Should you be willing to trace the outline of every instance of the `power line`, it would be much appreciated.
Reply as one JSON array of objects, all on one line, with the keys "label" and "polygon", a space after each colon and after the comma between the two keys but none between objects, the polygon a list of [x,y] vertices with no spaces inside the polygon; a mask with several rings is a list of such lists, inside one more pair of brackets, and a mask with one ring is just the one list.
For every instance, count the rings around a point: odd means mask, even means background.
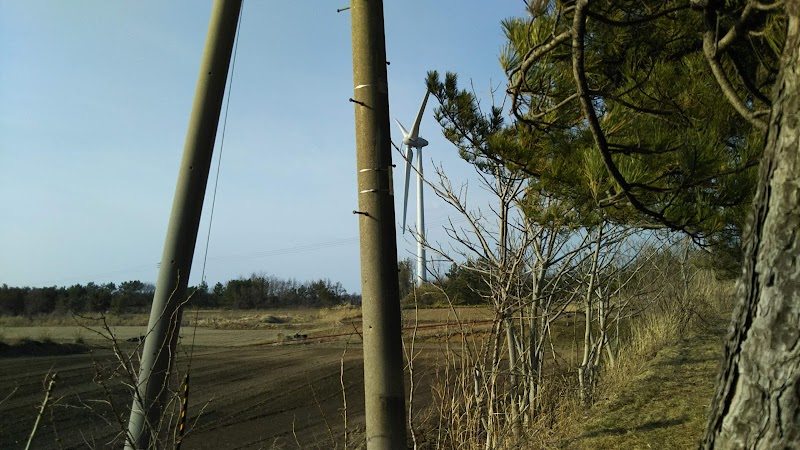
[{"label": "power line", "polygon": [[[211,204],[207,235],[204,252],[201,274],[201,283],[205,283],[205,273],[214,213],[217,193],[227,125],[230,102],[235,71],[236,59],[240,37],[241,27],[243,12],[243,2],[239,11],[234,41],[234,45],[230,71],[227,96],[221,136],[218,161]],[[178,430],[178,438],[175,447],[176,450],[180,450],[185,432],[188,413],[189,399],[189,383],[198,325],[199,309],[195,309],[195,322],[193,328],[187,367],[183,383],[183,395],[180,412]]]},{"label": "power line", "polygon": [[[321,250],[357,243],[360,238],[355,237],[342,238],[319,242],[254,252],[237,254],[222,255],[207,257],[207,260],[228,262],[251,259],[256,259],[273,256],[281,256],[297,253]],[[118,269],[106,272],[76,276],[65,277],[57,279],[51,279],[44,282],[34,283],[36,285],[47,285],[53,283],[60,283],[75,280],[93,279],[133,272],[141,272],[147,269],[157,269],[159,263],[150,263]],[[446,218],[430,222],[428,226],[434,226],[448,224],[450,223],[450,218]],[[465,222],[465,218],[452,219],[452,223]]]},{"label": "power line", "polygon": [[57,279],[52,279],[42,282],[31,284],[38,285],[48,285],[52,283],[58,284],[60,283],[77,280],[102,278],[122,273],[141,272],[147,269],[152,269],[158,267],[151,263],[152,264],[134,266],[115,270],[107,272],[90,275],[78,276],[65,277]]},{"label": "power line", "polygon": [[[302,245],[256,252],[231,255],[215,256],[207,259],[218,261],[228,261],[248,259],[253,259],[271,256],[276,256],[309,251],[319,250],[358,242],[359,237],[348,237],[334,240]],[[450,223],[450,218],[433,221],[430,225],[440,225]],[[467,219],[462,218],[451,221],[454,223],[462,222]]]},{"label": "power line", "polygon": [[349,237],[335,240],[275,249],[263,251],[231,255],[217,256],[208,259],[219,261],[228,261],[261,258],[271,256],[276,256],[309,251],[319,250],[358,242],[359,237]]},{"label": "power line", "polygon": [[241,7],[235,37],[229,80],[228,87],[228,93],[226,101],[224,118],[220,142],[219,153],[216,172],[208,225],[207,236],[201,273],[201,282],[205,281],[205,271],[208,258],[208,252],[215,207],[217,193],[222,159],[225,139],[231,95],[233,84],[236,59],[238,48],[242,16],[243,2]]}]

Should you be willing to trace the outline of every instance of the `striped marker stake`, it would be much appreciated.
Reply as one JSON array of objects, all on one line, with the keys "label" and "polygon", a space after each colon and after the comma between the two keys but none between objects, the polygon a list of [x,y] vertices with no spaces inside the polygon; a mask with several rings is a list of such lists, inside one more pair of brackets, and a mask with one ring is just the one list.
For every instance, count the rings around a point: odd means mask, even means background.
[{"label": "striped marker stake", "polygon": [[188,407],[189,387],[189,373],[187,372],[184,378],[183,387],[183,397],[182,401],[178,427],[178,436],[176,441],[175,450],[180,450],[183,438],[185,434],[187,414]]}]

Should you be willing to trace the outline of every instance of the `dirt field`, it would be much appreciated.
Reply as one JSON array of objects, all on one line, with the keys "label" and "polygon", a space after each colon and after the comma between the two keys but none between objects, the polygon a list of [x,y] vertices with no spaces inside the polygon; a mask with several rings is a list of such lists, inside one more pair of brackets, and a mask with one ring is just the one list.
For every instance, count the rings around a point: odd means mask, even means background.
[{"label": "dirt field", "polygon": [[[343,438],[343,416],[342,381],[347,395],[348,429],[356,433],[363,429],[363,367],[359,335],[347,335],[359,319],[345,318],[335,323],[302,321],[261,329],[218,329],[198,326],[191,368],[189,430],[183,449],[334,448]],[[43,336],[50,340],[73,342],[78,337],[93,349],[91,353],[55,356],[26,356],[0,359],[0,399],[7,398],[0,405],[0,449],[24,448],[44,394],[43,381],[48,373],[58,372],[53,405],[42,419],[32,447],[39,449],[121,447],[120,431],[126,422],[131,399],[119,376],[102,386],[100,380],[108,379],[118,365],[108,343],[99,335],[81,327],[3,327],[5,341]],[[438,310],[421,314],[421,331],[435,336],[449,320],[447,311]],[[134,352],[137,344],[123,341],[141,334],[142,327],[116,326],[113,330],[127,352]],[[463,320],[483,320],[485,310],[466,311]],[[428,348],[420,362],[436,357],[436,344],[426,344]],[[194,327],[184,327],[182,340],[188,344]],[[308,338],[292,339],[286,337],[307,333]],[[188,359],[185,351],[179,358],[185,364]],[[334,336],[320,340],[316,336]],[[339,376],[343,363],[344,377]]]},{"label": "dirt field", "polygon": [[[197,420],[185,443],[185,448],[272,448],[297,447],[292,429],[303,447],[331,448],[325,418],[340,435],[342,430],[340,368],[343,347],[323,345],[294,345],[279,347],[273,346],[203,349],[195,353],[192,367],[190,424]],[[0,448],[23,448],[35,419],[35,407],[43,397],[42,381],[50,371],[59,373],[54,395],[58,399],[52,409],[52,415],[44,417],[33,448],[86,448],[87,443],[96,448],[107,448],[117,435],[120,428],[107,402],[109,398],[122,410],[129,408],[130,399],[125,389],[118,385],[107,396],[94,380],[95,362],[112,360],[111,352],[101,351],[93,354],[3,359],[0,371],[0,393],[13,395],[0,406]],[[355,423],[363,414],[362,365],[358,347],[352,347],[345,357],[345,380],[350,420]],[[202,407],[205,411],[197,418]]]}]

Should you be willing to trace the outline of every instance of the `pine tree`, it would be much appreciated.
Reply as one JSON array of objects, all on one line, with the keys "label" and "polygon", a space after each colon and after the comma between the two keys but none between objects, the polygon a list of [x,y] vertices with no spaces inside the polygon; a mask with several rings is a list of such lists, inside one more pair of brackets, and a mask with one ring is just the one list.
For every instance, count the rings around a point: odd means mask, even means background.
[{"label": "pine tree", "polygon": [[[474,94],[458,89],[456,74],[447,74],[442,82],[435,71],[429,74],[428,86],[442,105],[436,112],[448,138],[458,146],[463,156],[473,162],[492,161],[530,174],[536,194],[567,201],[579,220],[594,221],[599,206],[608,220],[648,227],[666,227],[690,233],[699,244],[714,244],[718,252],[738,250],[743,220],[755,188],[755,169],[761,154],[764,114],[770,103],[767,91],[775,79],[783,16],[772,11],[748,12],[748,25],[762,31],[742,40],[733,40],[711,59],[703,46],[708,34],[708,13],[693,10],[687,1],[629,1],[529,2],[529,17],[505,20],[503,26],[508,42],[500,59],[509,79],[508,92],[513,123],[503,124],[502,109],[494,108],[484,115]],[[744,2],[734,3],[716,12],[720,18],[713,30],[728,30],[744,12]],[[748,114],[742,114],[726,97],[711,62],[718,62]]]}]

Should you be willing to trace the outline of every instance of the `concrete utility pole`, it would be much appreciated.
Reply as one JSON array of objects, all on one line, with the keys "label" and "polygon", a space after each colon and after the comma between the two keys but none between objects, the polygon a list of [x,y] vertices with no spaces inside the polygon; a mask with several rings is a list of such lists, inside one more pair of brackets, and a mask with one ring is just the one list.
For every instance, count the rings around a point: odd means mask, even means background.
[{"label": "concrete utility pole", "polygon": [[164,395],[168,392],[167,386],[178,339],[183,305],[187,297],[187,287],[195,246],[226,82],[242,0],[216,0],[213,7],[197,85],[164,248],[141,360],[137,389],[133,401],[125,449],[144,449],[155,448],[163,406]]},{"label": "concrete utility pole", "polygon": [[354,99],[358,180],[358,196],[362,293],[366,435],[367,450],[406,449],[405,407],[395,220],[393,194],[390,175],[391,161],[387,76],[383,8],[381,0],[351,0],[353,69],[354,75]]}]

